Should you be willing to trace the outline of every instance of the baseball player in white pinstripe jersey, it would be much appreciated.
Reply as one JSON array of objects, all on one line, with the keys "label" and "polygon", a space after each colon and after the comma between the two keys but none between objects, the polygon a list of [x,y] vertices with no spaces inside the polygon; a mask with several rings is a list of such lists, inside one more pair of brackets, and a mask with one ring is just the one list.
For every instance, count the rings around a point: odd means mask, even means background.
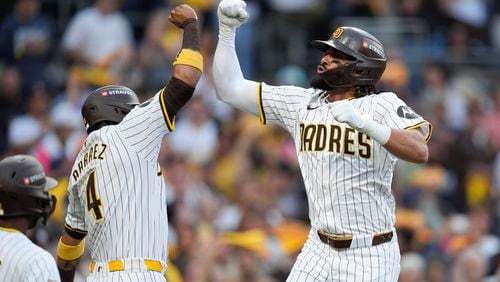
[{"label": "baseball player in white pinstripe jersey", "polygon": [[389,92],[377,93],[375,86],[385,69],[386,59],[382,44],[372,35],[360,29],[352,27],[338,27],[327,41],[314,41],[313,45],[324,53],[309,89],[291,86],[273,86],[245,79],[240,69],[235,49],[235,29],[247,20],[246,4],[240,0],[223,0],[218,6],[219,26],[219,38],[213,65],[214,79],[218,98],[242,110],[259,116],[262,123],[273,122],[285,128],[294,139],[309,202],[309,214],[312,226],[309,236],[286,281],[398,281],[400,254],[394,227],[395,219],[395,202],[390,190],[394,166],[398,158],[418,163],[427,161],[428,153],[427,142],[431,135],[431,126],[393,93]]},{"label": "baseball player in white pinstripe jersey", "polygon": [[45,250],[34,244],[26,235],[27,231],[33,228],[40,219],[45,223],[53,211],[55,206],[56,200],[54,196],[49,195],[48,191],[56,186],[57,182],[53,179],[45,176],[44,170],[38,160],[31,156],[25,155],[18,155],[4,158],[0,163],[0,281],[32,282],[39,281],[43,282],[60,281],[59,275],[54,258]]},{"label": "baseball player in white pinstripe jersey", "polygon": [[163,137],[174,129],[176,113],[191,97],[202,72],[202,57],[199,51],[199,33],[196,13],[187,5],[180,5],[170,12],[169,20],[178,27],[184,29],[182,48],[173,64],[173,76],[167,85],[152,98],[141,104],[133,91],[126,87],[113,85],[102,87],[92,92],[83,105],[82,112],[89,135],[73,166],[68,187],[68,195],[69,203],[64,232],[58,246],[58,267],[63,281],[72,281],[77,260],[83,253],[85,236],[91,257],[90,274],[86,281],[165,281],[164,274],[167,263],[167,237],[168,231],[165,183],[158,165],[158,156]]}]

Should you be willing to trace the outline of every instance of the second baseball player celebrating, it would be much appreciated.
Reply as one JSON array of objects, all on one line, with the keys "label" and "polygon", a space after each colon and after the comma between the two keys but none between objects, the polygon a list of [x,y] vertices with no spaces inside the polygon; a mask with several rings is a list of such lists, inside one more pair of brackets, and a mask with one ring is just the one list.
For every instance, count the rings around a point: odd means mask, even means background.
[{"label": "second baseball player celebrating", "polygon": [[196,14],[188,5],[180,5],[170,12],[169,20],[178,27],[184,29],[182,48],[173,64],[173,76],[165,87],[152,98],[140,105],[135,93],[126,87],[113,85],[100,88],[90,94],[83,105],[82,113],[89,135],[73,166],[68,187],[68,195],[69,203],[64,232],[58,246],[58,266],[62,281],[73,281],[76,262],[83,252],[85,237],[89,247],[91,258],[89,281],[165,281],[163,274],[166,268],[167,258],[167,236],[168,232],[165,184],[158,165],[158,156],[163,137],[174,129],[176,113],[191,98],[202,71],[202,57],[199,51],[198,23]]},{"label": "second baseball player celebrating", "polygon": [[400,254],[394,227],[395,219],[395,202],[390,190],[395,162],[398,158],[417,163],[427,161],[428,154],[427,142],[431,135],[431,126],[393,93],[389,92],[378,93],[374,88],[386,68],[386,58],[382,44],[372,35],[355,27],[338,27],[327,41],[314,41],[313,45],[324,53],[317,70],[317,74],[309,89],[290,86],[273,86],[248,80],[243,77],[235,50],[235,29],[247,20],[246,3],[240,0],[223,0],[218,6],[219,26],[219,39],[213,63],[214,80],[219,99],[260,117],[262,123],[271,122],[279,124],[289,132],[294,139],[308,198],[311,229],[308,239],[290,273],[287,281],[398,281]]}]

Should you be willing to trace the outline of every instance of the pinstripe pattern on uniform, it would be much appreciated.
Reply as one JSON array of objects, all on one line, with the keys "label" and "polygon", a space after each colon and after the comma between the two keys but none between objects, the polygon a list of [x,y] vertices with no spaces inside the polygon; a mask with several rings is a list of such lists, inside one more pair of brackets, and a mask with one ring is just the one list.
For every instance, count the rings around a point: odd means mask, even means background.
[{"label": "pinstripe pattern on uniform", "polygon": [[[319,240],[314,240],[314,232],[312,229],[309,233],[308,238],[305,244],[297,258],[295,263],[286,281],[289,282],[295,282],[326,281],[331,281],[331,267],[333,263],[333,257],[330,256],[328,246],[324,244]],[[321,268],[316,266],[321,265]]]},{"label": "pinstripe pattern on uniform", "polygon": [[149,271],[147,272],[121,272],[103,273],[99,273],[89,276],[86,281],[89,282],[141,282],[145,281],[152,282],[165,282],[166,278],[162,274],[158,272]]},{"label": "pinstripe pattern on uniform", "polygon": [[[286,87],[275,87],[269,86],[264,83],[260,83],[263,114],[265,116],[265,120],[271,122],[279,124],[285,127],[290,132],[295,132],[296,128],[296,116],[300,105],[305,103],[311,96],[314,92],[314,90],[291,86]],[[269,91],[266,89],[273,88],[273,95],[268,95]]]},{"label": "pinstripe pattern on uniform", "polygon": [[127,140],[123,143],[129,146],[145,159],[156,163],[162,139],[162,138],[169,130],[165,123],[162,110],[159,101],[160,100],[159,95],[164,91],[162,90],[155,95],[154,97],[142,104],[136,107],[128,114],[124,118],[118,125],[121,133],[120,136]]},{"label": "pinstripe pattern on uniform", "polygon": [[[102,262],[130,258],[143,258],[156,260],[167,264],[167,242],[168,230],[165,187],[164,178],[157,174],[158,164],[157,160],[162,140],[169,131],[164,119],[160,104],[159,91],[153,98],[134,108],[119,125],[106,126],[92,133],[87,137],[84,147],[77,157],[73,170],[78,169],[78,164],[91,147],[101,148],[99,144],[105,144],[101,159],[91,159],[83,168],[78,177],[71,177],[68,188],[69,203],[66,224],[72,228],[88,232],[86,239],[92,260]],[[93,213],[87,207],[88,178],[91,171],[95,171],[96,192],[101,201],[103,219],[98,221]],[[145,281],[138,278],[134,280],[119,280],[122,281]],[[125,275],[127,271],[119,271]]]},{"label": "pinstripe pattern on uniform", "polygon": [[[395,221],[395,201],[391,191],[392,175],[397,158],[386,150],[382,145],[345,124],[337,122],[326,106],[325,97],[322,93],[314,90],[290,86],[270,86],[262,83],[259,105],[263,109],[261,114],[268,121],[284,127],[294,139],[309,204],[309,215],[313,229],[341,236],[373,234],[393,229]],[[399,251],[396,237],[391,242],[372,247],[355,248],[343,250],[335,250],[319,241],[314,244],[310,236],[290,274],[289,281],[368,281],[396,281],[399,271]],[[349,100],[354,108],[379,123],[398,129],[422,128],[427,141],[432,133],[432,126],[417,114],[407,115],[398,114],[399,108],[410,109],[394,93],[386,92]],[[314,128],[336,128],[341,136],[333,151],[323,149],[315,151],[313,144],[319,144],[328,138]],[[319,250],[327,248],[329,255],[324,255],[321,261],[316,261]],[[335,277],[325,278],[326,273],[339,273]],[[321,262],[331,259],[333,256],[330,266],[324,265]],[[334,138],[333,129],[328,137]],[[365,154],[360,154],[363,145]]]},{"label": "pinstripe pattern on uniform", "polygon": [[286,281],[289,282],[317,282],[330,281],[334,282],[357,281],[365,281],[394,282],[398,280],[400,268],[400,253],[397,239],[387,243],[372,247],[368,247],[347,249],[334,249],[321,242],[317,236],[315,229],[311,229],[308,238],[291,271]]},{"label": "pinstripe pattern on uniform", "polygon": [[47,251],[32,243],[30,239],[20,232],[15,232],[0,230],[0,281],[45,281],[60,281],[58,270],[54,259]]}]

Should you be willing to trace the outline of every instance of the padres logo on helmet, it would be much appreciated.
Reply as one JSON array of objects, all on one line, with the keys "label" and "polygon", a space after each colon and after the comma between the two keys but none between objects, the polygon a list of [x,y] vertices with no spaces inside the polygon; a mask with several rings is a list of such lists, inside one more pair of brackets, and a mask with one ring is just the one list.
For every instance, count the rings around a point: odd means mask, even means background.
[{"label": "padres logo on helmet", "polygon": [[342,34],[344,31],[345,30],[341,27],[337,28],[334,32],[332,36],[334,38],[339,38]]}]

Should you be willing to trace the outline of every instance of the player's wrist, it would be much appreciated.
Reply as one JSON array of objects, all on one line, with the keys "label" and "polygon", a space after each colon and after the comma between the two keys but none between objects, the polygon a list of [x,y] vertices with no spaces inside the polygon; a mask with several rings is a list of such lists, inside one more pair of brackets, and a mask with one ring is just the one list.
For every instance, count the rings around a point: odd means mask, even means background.
[{"label": "player's wrist", "polygon": [[228,25],[219,21],[219,42],[235,47],[235,36],[236,32],[235,29],[237,28]]},{"label": "player's wrist", "polygon": [[383,145],[387,143],[390,138],[391,132],[391,128],[385,125],[383,125],[377,122],[367,118],[361,116],[363,119],[363,123],[361,127],[356,127],[358,131],[359,131],[366,134],[379,143]]},{"label": "player's wrist", "polygon": [[196,50],[193,50],[184,48],[180,50],[180,51],[173,63],[174,66],[179,64],[184,65],[190,66],[196,68],[202,72],[203,72],[203,58],[200,52]]},{"label": "player's wrist", "polygon": [[181,29],[182,27],[183,29],[190,25],[196,25],[197,27],[198,21],[196,18],[190,18],[186,19],[181,25]]},{"label": "player's wrist", "polygon": [[77,245],[69,245],[64,243],[61,238],[59,241],[57,248],[57,256],[62,259],[68,261],[70,261],[75,260],[79,258],[83,255],[85,247],[85,240],[80,241]]}]

